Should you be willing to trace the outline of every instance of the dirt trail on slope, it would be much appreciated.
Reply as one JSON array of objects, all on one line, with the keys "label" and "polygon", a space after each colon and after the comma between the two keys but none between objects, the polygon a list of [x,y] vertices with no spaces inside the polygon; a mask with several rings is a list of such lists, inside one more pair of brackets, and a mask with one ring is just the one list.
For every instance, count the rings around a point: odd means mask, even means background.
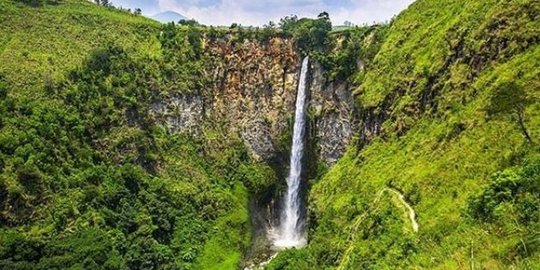
[{"label": "dirt trail on slope", "polygon": [[411,225],[414,232],[418,232],[419,226],[419,225],[416,220],[416,214],[414,210],[410,205],[404,198],[404,195],[398,191],[394,189],[389,188],[387,189],[395,194],[396,194],[401,203],[407,208],[410,221],[411,221]]},{"label": "dirt trail on slope", "polygon": [[[406,208],[411,224],[411,226],[414,232],[417,233],[419,229],[419,225],[416,219],[416,213],[410,204],[405,200],[404,196],[401,192],[397,190],[392,188],[386,187],[381,190],[371,204],[371,208],[366,211],[361,215],[357,219],[353,225],[349,238],[349,240],[351,243],[345,253],[338,267],[338,270],[344,270],[349,260],[349,256],[355,246],[353,244],[355,239],[355,235],[359,227],[364,220],[368,217],[370,213],[375,211],[379,208],[378,204],[385,192],[389,192],[394,194],[398,199],[402,205]],[[276,257],[277,257],[278,253],[275,253],[267,260],[258,264],[255,264],[245,267],[244,270],[249,270],[262,269],[268,264]]]},{"label": "dirt trail on slope", "polygon": [[385,187],[378,194],[376,198],[372,201],[371,206],[368,210],[358,217],[353,226],[349,238],[350,244],[348,248],[344,254],[340,263],[337,269],[342,270],[347,266],[349,260],[349,256],[352,251],[354,247],[353,243],[354,243],[356,233],[360,225],[369,215],[371,213],[377,210],[379,206],[377,205],[385,192],[390,192],[396,195],[400,202],[406,209],[408,213],[408,216],[411,222],[411,226],[414,232],[417,233],[419,228],[419,225],[416,220],[416,213],[412,207],[405,199],[403,194],[399,191],[393,188]]}]

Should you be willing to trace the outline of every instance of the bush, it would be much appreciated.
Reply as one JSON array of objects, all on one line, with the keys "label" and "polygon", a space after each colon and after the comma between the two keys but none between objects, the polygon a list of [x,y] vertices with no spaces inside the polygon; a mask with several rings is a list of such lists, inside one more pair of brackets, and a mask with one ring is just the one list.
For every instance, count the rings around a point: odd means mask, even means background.
[{"label": "bush", "polygon": [[288,17],[283,18],[280,22],[280,27],[284,33],[290,35],[295,39],[297,47],[302,54],[307,55],[312,52],[317,51],[323,51],[328,46],[329,42],[328,34],[332,29],[332,25],[328,13],[324,12],[319,15],[317,19],[313,19],[303,18],[299,20],[296,16]]},{"label": "bush", "polygon": [[268,266],[264,269],[271,270],[308,270],[313,268],[312,266],[316,264],[310,256],[309,252],[305,249],[290,249],[280,253],[276,258],[272,260]]},{"label": "bush", "polygon": [[[470,201],[469,210],[473,217],[483,221],[494,221],[498,218],[495,214],[500,207],[507,207],[504,203],[510,203],[518,212],[519,221],[526,224],[540,221],[538,214],[540,210],[540,159],[525,165],[523,168],[515,168],[506,170],[495,174],[491,179],[491,183],[481,194]],[[508,211],[501,211],[504,213]]]}]

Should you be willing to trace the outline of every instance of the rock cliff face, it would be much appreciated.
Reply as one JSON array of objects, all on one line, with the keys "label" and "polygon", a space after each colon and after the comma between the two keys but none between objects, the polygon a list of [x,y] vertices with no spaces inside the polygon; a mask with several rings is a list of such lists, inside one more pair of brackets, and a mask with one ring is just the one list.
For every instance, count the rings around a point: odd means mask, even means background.
[{"label": "rock cliff face", "polygon": [[173,133],[177,132],[196,131],[202,120],[204,108],[203,103],[203,97],[196,95],[175,95],[165,99],[156,100],[150,104],[150,111],[153,118],[162,123]]},{"label": "rock cliff face", "polygon": [[241,42],[225,39],[209,40],[206,44],[205,49],[212,62],[209,66],[208,73],[212,80],[208,108],[209,108],[211,117],[224,121],[232,132],[239,132],[252,157],[260,161],[269,161],[276,157],[278,149],[280,135],[287,132],[289,119],[294,112],[294,107],[300,60],[294,48],[294,44],[292,40],[280,38],[274,38],[264,43],[248,40]]},{"label": "rock cliff face", "polygon": [[[273,38],[267,42],[261,42],[254,40],[245,40],[241,42],[226,38],[204,40],[205,57],[209,60],[206,68],[210,88],[199,94],[178,95],[155,101],[151,106],[151,112],[156,120],[163,123],[172,132],[188,132],[198,134],[204,121],[218,122],[229,131],[240,135],[254,160],[272,162],[279,153],[286,154],[288,138],[291,131],[301,58],[297,53],[292,40],[284,38]],[[319,63],[312,61],[311,66],[308,110],[314,124],[311,139],[315,140],[317,153],[321,161],[331,166],[342,155],[350,141],[354,129],[352,87],[349,83],[342,81],[328,82],[325,77],[325,71]]]},{"label": "rock cliff face", "polygon": [[[155,119],[165,125],[170,132],[190,133],[196,136],[204,134],[206,127],[210,126],[228,132],[237,138],[241,138],[249,154],[254,160],[266,163],[273,167],[280,182],[272,184],[256,194],[252,194],[249,204],[251,223],[253,229],[252,244],[246,256],[250,258],[254,258],[268,251],[269,246],[267,234],[278,224],[281,205],[282,192],[287,170],[298,82],[302,59],[296,50],[294,41],[286,38],[273,38],[265,42],[249,39],[241,41],[231,36],[203,40],[207,87],[198,93],[180,94],[155,101],[151,105],[151,112]],[[318,162],[331,166],[340,159],[351,142],[353,134],[360,134],[359,143],[365,144],[379,134],[381,119],[377,113],[368,110],[362,111],[354,106],[353,89],[357,88],[347,79],[329,79],[331,71],[327,70],[317,60],[311,59],[308,77],[308,147],[305,154],[306,159],[304,175],[307,180],[317,177]],[[306,180],[303,186],[302,196],[306,199],[308,185]],[[364,61],[356,61],[358,71],[364,69]]]},{"label": "rock cliff face", "polygon": [[314,62],[312,70],[311,97],[309,109],[311,114],[315,121],[314,132],[314,137],[319,158],[328,165],[335,163],[343,154],[351,140],[351,136],[355,128],[356,124],[354,118],[353,101],[352,92],[353,88],[347,81],[327,81],[324,75],[324,71],[320,63]]}]

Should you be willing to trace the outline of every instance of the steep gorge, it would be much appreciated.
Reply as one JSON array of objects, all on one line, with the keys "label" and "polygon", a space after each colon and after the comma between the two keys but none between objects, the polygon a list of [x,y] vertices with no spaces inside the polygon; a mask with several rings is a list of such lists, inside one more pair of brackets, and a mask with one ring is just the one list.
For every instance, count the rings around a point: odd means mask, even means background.
[{"label": "steep gorge", "polygon": [[[192,132],[198,134],[205,120],[219,119],[230,128],[231,133],[240,133],[252,157],[257,161],[274,162],[291,146],[287,142],[291,127],[300,63],[299,57],[292,40],[285,38],[274,38],[264,43],[254,40],[238,42],[222,39],[205,41],[204,51],[210,56],[211,64],[207,66],[206,74],[210,80],[208,95],[191,93],[179,96],[163,97],[153,103],[151,110],[155,118],[166,126],[173,132]],[[328,165],[335,163],[344,152],[354,130],[354,120],[352,92],[354,88],[347,80],[327,81],[324,68],[316,61],[310,69],[310,98],[308,107],[313,119],[313,140],[317,141],[317,153],[322,161]]]},{"label": "steep gorge", "polygon": [[[344,31],[324,32],[323,44],[301,44],[299,36],[274,29],[261,38],[261,29],[219,29],[194,25],[156,25],[136,16],[74,0],[54,6],[28,7],[20,3],[0,2],[0,17],[17,26],[27,12],[35,12],[36,23],[21,30],[0,28],[5,33],[0,68],[0,240],[0,268],[106,267],[110,268],[233,269],[272,259],[266,269],[467,269],[535,268],[538,264],[539,150],[534,141],[540,133],[539,3],[528,0],[437,1],[419,0],[388,24],[353,28]],[[306,205],[308,246],[272,255],[266,233],[278,224],[286,180],[301,59],[310,54],[307,99],[307,142],[303,168],[301,195]],[[38,44],[34,29],[48,29],[46,21],[66,12],[62,20],[107,34],[120,24],[129,35],[95,34],[105,41],[95,50],[79,38],[78,29],[65,28],[77,43],[51,43],[51,47],[27,47],[19,44]],[[521,124],[530,132],[533,142],[523,137],[512,111],[489,117],[487,109],[501,102],[494,98],[510,84],[525,96]],[[98,16],[115,27],[99,29]],[[61,53],[76,49],[81,51],[66,60]]]},{"label": "steep gorge", "polygon": [[[250,209],[257,238],[265,238],[268,230],[279,225],[279,211],[288,162],[288,156],[290,151],[295,100],[300,69],[300,57],[294,45],[294,41],[289,38],[276,37],[264,42],[249,39],[239,42],[230,37],[204,40],[204,52],[210,59],[206,69],[210,89],[204,94],[191,93],[161,97],[151,104],[151,115],[171,132],[193,134],[197,136],[204,134],[205,124],[212,123],[224,127],[229,134],[239,134],[252,159],[272,166],[278,175],[281,183],[274,183],[269,190],[263,190],[253,196]],[[304,163],[315,171],[318,163],[328,166],[333,164],[342,156],[352,139],[356,124],[352,92],[354,88],[347,79],[329,81],[327,71],[315,60],[310,68],[308,87],[309,132],[308,137],[309,151]],[[302,175],[305,181],[316,176],[316,172],[312,171]]]}]

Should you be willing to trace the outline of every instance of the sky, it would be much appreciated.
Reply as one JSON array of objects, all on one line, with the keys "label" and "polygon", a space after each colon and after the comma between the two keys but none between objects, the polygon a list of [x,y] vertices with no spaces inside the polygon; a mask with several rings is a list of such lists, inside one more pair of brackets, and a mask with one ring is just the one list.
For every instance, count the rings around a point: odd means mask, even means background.
[{"label": "sky", "polygon": [[315,17],[323,11],[328,12],[334,25],[342,25],[346,20],[358,25],[362,24],[387,21],[411,4],[415,0],[283,0],[279,1],[265,0],[237,0],[233,1],[221,0],[112,0],[114,5],[126,8],[141,8],[144,15],[150,16],[160,12],[171,10],[198,21],[203,24],[210,25],[229,25],[234,22],[244,25],[262,26],[270,21],[279,22],[280,18],[293,14],[299,17]]}]

